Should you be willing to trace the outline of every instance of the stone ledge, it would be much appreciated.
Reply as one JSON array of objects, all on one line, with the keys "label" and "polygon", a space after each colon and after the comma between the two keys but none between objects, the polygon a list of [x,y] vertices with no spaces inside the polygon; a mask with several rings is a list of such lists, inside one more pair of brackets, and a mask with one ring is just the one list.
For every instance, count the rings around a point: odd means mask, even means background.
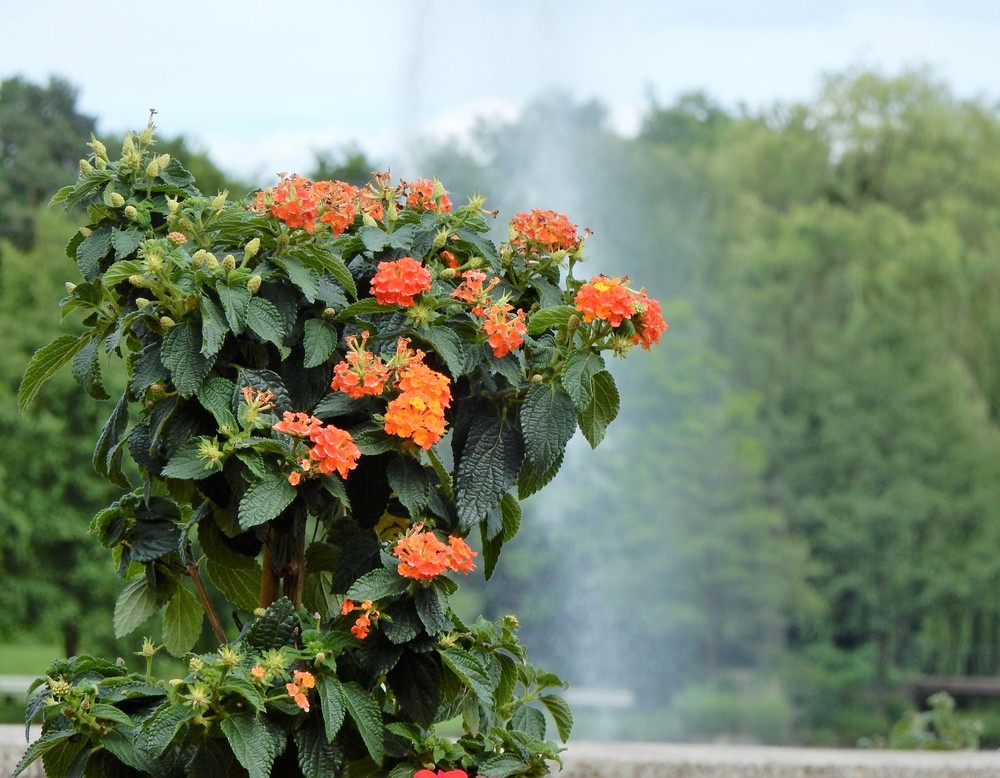
[{"label": "stone ledge", "polygon": [[[552,774],[564,778],[997,778],[1000,774],[1000,752],[914,752],[871,750],[838,750],[750,746],[680,745],[642,743],[577,743],[573,742],[564,755],[564,771]],[[24,751],[24,728],[19,726],[0,726],[0,776],[10,775]],[[39,762],[21,774],[27,778],[44,776]]]}]

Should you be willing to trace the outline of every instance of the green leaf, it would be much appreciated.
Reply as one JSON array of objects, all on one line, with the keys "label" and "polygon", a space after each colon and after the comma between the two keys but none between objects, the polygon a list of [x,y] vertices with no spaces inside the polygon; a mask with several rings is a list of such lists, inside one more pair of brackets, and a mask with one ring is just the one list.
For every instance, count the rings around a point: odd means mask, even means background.
[{"label": "green leaf", "polygon": [[451,620],[448,614],[448,605],[447,594],[434,585],[420,588],[414,599],[417,613],[428,634],[434,636],[451,627]]},{"label": "green leaf", "polygon": [[270,477],[253,484],[244,494],[240,501],[238,513],[240,526],[244,530],[262,524],[275,518],[295,499],[297,491],[288,481],[285,475],[277,473]]},{"label": "green leaf", "polygon": [[221,724],[221,728],[237,759],[246,770],[251,778],[269,778],[272,765],[277,754],[271,737],[263,723],[253,713],[242,713],[223,717]]},{"label": "green leaf", "polygon": [[198,711],[190,705],[182,703],[174,703],[159,707],[143,724],[136,738],[136,744],[152,759],[158,758],[167,748],[181,724],[197,715]]},{"label": "green leaf", "polygon": [[573,717],[572,712],[569,706],[563,698],[557,695],[543,695],[537,699],[549,712],[552,716],[557,728],[560,740],[565,742],[569,739],[573,725]]},{"label": "green leaf", "polygon": [[560,469],[565,457],[561,454],[548,470],[537,470],[530,462],[526,460],[518,477],[517,486],[519,499],[523,500],[536,493],[553,479]]},{"label": "green leaf", "polygon": [[122,488],[129,488],[129,483],[121,469],[121,459],[123,452],[123,437],[126,431],[128,423],[128,393],[123,393],[101,430],[95,448],[92,461],[95,471],[103,477]]},{"label": "green leaf", "polygon": [[217,375],[213,375],[207,378],[199,387],[196,393],[196,397],[203,407],[211,413],[219,425],[230,424],[236,429],[236,422],[232,410],[232,400],[237,386],[234,382]]},{"label": "green leaf", "polygon": [[246,629],[243,639],[246,644],[261,652],[290,645],[298,630],[298,620],[291,602],[287,597],[282,597],[270,605],[261,616],[255,619]]},{"label": "green leaf", "polygon": [[387,473],[390,486],[398,499],[406,509],[411,519],[417,520],[428,505],[431,486],[424,467],[412,457],[404,456],[392,461],[389,465]]},{"label": "green leaf", "polygon": [[244,285],[229,287],[224,281],[219,280],[215,287],[231,331],[236,334],[243,332],[247,322],[247,311],[248,303],[251,298],[251,293]]},{"label": "green leaf", "polygon": [[29,745],[12,773],[11,778],[15,778],[27,768],[32,762],[61,745],[69,738],[77,735],[75,729],[49,730]]},{"label": "green leaf", "polygon": [[313,410],[313,415],[317,416],[325,420],[348,414],[352,411],[353,400],[347,394],[338,391],[327,393]]},{"label": "green leaf", "polygon": [[531,315],[527,322],[528,333],[532,335],[538,335],[548,330],[558,328],[567,324],[572,316],[576,315],[577,311],[573,306],[561,305],[540,309]]},{"label": "green leaf", "polygon": [[347,712],[356,725],[368,751],[372,759],[377,765],[381,765],[385,757],[384,736],[384,729],[381,712],[372,695],[357,683],[353,682],[343,685],[343,698]]},{"label": "green leaf", "polygon": [[243,610],[252,611],[257,607],[261,572],[261,568],[255,557],[250,557],[233,550],[226,544],[221,531],[213,520],[206,520],[199,525],[198,538],[206,557],[206,572],[212,581],[233,605]]},{"label": "green leaf", "polygon": [[116,227],[112,231],[110,241],[111,245],[115,250],[115,256],[116,260],[120,260],[134,253],[144,238],[145,234],[144,230],[132,227],[123,230]]},{"label": "green leaf", "polygon": [[501,498],[515,483],[523,460],[523,444],[520,432],[515,425],[502,416],[480,413],[473,418],[456,468],[457,504],[460,523],[463,528],[470,528],[498,504]]},{"label": "green leaf", "polygon": [[365,249],[373,253],[378,252],[390,244],[390,235],[380,228],[376,226],[362,226],[358,233],[364,244]]},{"label": "green leaf", "polygon": [[495,778],[506,778],[513,776],[526,774],[529,767],[521,758],[511,753],[501,753],[488,759],[477,766],[478,774]]},{"label": "green leaf", "polygon": [[350,297],[357,299],[357,289],[354,279],[342,258],[330,252],[319,250],[311,255],[318,260],[322,265],[324,270],[327,272],[348,291]]},{"label": "green leaf", "polygon": [[183,586],[178,586],[174,595],[168,602],[164,611],[162,623],[162,635],[164,644],[168,652],[174,656],[180,657],[192,649],[201,632],[203,617],[203,609],[197,598]]},{"label": "green leaf", "polygon": [[149,618],[159,609],[155,594],[149,586],[145,576],[138,576],[130,581],[120,595],[116,603],[114,610],[113,622],[115,637],[120,638],[130,633]]},{"label": "green leaf", "polygon": [[526,394],[521,409],[520,420],[525,446],[525,453],[528,461],[537,471],[547,471],[562,457],[566,446],[576,429],[576,414],[573,402],[568,393],[552,383],[533,384]]},{"label": "green leaf", "polygon": [[444,361],[447,368],[453,377],[457,377],[466,373],[469,367],[467,350],[465,344],[460,335],[450,329],[442,327],[422,328],[414,332],[415,337],[429,344]]},{"label": "green leaf", "polygon": [[322,319],[310,319],[305,322],[303,335],[304,367],[309,368],[315,367],[328,361],[336,348],[338,341],[336,329]]},{"label": "green leaf", "polygon": [[63,335],[36,351],[32,357],[26,370],[18,391],[19,412],[23,414],[38,392],[42,384],[72,359],[80,351],[85,347],[92,337],[92,333],[86,333],[80,336]]},{"label": "green leaf", "polygon": [[503,496],[500,502],[501,527],[499,532],[491,536],[489,527],[486,522],[480,524],[483,552],[484,575],[487,580],[491,579],[503,545],[511,540],[519,530],[522,516],[522,511],[519,501],[512,495],[508,493]]},{"label": "green leaf", "polygon": [[207,357],[213,357],[219,352],[223,345],[229,329],[225,313],[215,301],[207,295],[202,294],[199,302],[202,324],[202,338],[201,353]]},{"label": "green leaf", "polygon": [[337,312],[334,318],[339,321],[343,321],[358,316],[385,313],[399,312],[399,307],[395,305],[382,305],[376,302],[374,298],[365,298]]},{"label": "green leaf", "polygon": [[307,302],[311,303],[315,302],[319,287],[319,275],[317,271],[302,264],[299,260],[289,256],[279,258],[275,257],[273,261],[284,269],[292,284],[299,289]]},{"label": "green leaf", "polygon": [[199,480],[208,476],[217,469],[211,462],[201,456],[201,446],[203,442],[207,442],[212,439],[204,435],[187,441],[176,451],[164,467],[161,473],[162,477],[181,480]]},{"label": "green leaf", "polygon": [[439,652],[444,663],[464,684],[474,692],[479,699],[487,708],[491,708],[493,704],[493,683],[488,673],[475,655],[468,651],[456,647],[452,647]]},{"label": "green leaf", "polygon": [[588,351],[574,351],[568,357],[559,377],[561,384],[572,399],[577,412],[581,412],[587,408],[593,394],[593,384],[594,376],[604,370],[605,364],[603,358],[598,354]]},{"label": "green leaf", "polygon": [[323,719],[325,735],[328,742],[333,742],[341,728],[346,714],[346,709],[343,688],[338,678],[333,675],[321,674],[317,682],[317,687]]},{"label": "green leaf", "polygon": [[511,718],[511,728],[524,733],[535,740],[545,740],[546,723],[544,715],[541,711],[522,702],[515,703],[513,714]]},{"label": "green leaf", "polygon": [[383,568],[378,568],[365,574],[359,578],[351,585],[346,594],[348,598],[356,601],[377,600],[398,595],[406,591],[409,585],[409,580],[401,576],[396,571]]},{"label": "green leaf", "polygon": [[340,762],[335,746],[325,738],[317,727],[308,725],[301,727],[294,732],[294,736],[298,758],[298,766],[304,778],[326,778],[340,773]]},{"label": "green leaf", "polygon": [[170,372],[176,390],[184,398],[190,398],[198,389],[214,363],[214,357],[208,357],[201,353],[201,332],[196,332],[195,322],[189,319],[172,326],[163,336],[160,357],[161,362]]},{"label": "green leaf", "polygon": [[592,384],[593,395],[586,409],[578,415],[578,421],[582,432],[593,449],[603,440],[607,427],[618,414],[620,405],[620,398],[614,381],[610,373],[603,371],[594,375]]},{"label": "green leaf", "polygon": [[105,287],[112,288],[118,284],[128,279],[133,275],[143,275],[145,271],[144,263],[138,260],[122,260],[114,263],[104,272],[102,280]]},{"label": "green leaf", "polygon": [[408,651],[404,653],[400,660],[388,675],[388,681],[394,695],[406,717],[423,727],[431,726],[440,707],[442,698],[442,674],[440,664],[434,653],[420,654]]},{"label": "green leaf", "polygon": [[284,321],[277,307],[268,300],[258,296],[253,296],[248,302],[246,312],[246,319],[248,328],[264,340],[270,342],[279,347],[282,345],[286,334]]},{"label": "green leaf", "polygon": [[101,275],[100,266],[101,261],[105,258],[109,251],[111,235],[111,229],[108,225],[93,232],[82,241],[77,248],[76,253],[77,266],[85,279],[92,282]]}]

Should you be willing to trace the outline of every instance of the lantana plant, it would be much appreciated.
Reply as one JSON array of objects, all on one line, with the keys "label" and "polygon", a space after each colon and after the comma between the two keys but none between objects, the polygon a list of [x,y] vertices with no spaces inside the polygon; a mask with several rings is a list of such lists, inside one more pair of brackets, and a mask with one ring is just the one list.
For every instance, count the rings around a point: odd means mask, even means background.
[{"label": "lantana plant", "polygon": [[[456,209],[438,180],[398,181],[377,173],[367,187],[288,176],[243,202],[201,194],[180,162],[156,151],[152,120],[143,132],[127,136],[119,160],[93,137],[77,183],[60,190],[53,202],[82,207],[88,220],[66,247],[81,276],[62,302],[62,315],[83,314],[83,334],[63,335],[34,354],[18,396],[24,409],[47,378],[66,364],[88,395],[107,400],[102,363],[110,354],[123,359],[128,379],[97,441],[93,465],[124,494],[94,518],[89,531],[109,550],[124,587],[114,611],[114,633],[125,637],[161,613],[160,644],[144,640],[145,673],[125,670],[124,663],[88,656],[57,660],[33,688],[26,721],[41,717],[42,731],[16,770],[41,757],[48,775],[258,776],[539,776],[548,772],[564,742],[573,723],[557,677],[527,663],[514,616],[464,623],[449,605],[457,580],[479,566],[488,578],[521,522],[520,503],[554,478],[576,429],[595,447],[619,411],[619,396],[604,357],[654,345],[666,328],[657,302],[622,278],[575,278],[586,234],[559,213],[537,210],[515,216],[499,248],[486,236],[494,218],[480,196]],[[185,659],[185,675],[156,679],[151,668],[161,650]]]}]

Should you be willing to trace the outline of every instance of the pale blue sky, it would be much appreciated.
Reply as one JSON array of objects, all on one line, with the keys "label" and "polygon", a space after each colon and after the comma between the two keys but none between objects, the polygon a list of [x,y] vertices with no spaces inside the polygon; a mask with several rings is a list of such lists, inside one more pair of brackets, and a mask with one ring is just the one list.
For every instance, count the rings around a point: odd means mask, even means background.
[{"label": "pale blue sky", "polygon": [[742,102],[752,107],[815,96],[823,74],[865,65],[893,75],[908,67],[927,66],[961,96],[1000,99],[1000,3],[984,0],[793,2],[786,0],[704,0],[686,3],[669,0],[508,0],[486,3],[473,0],[384,0],[378,3],[325,0],[290,2],[175,0],[169,3],[40,0],[11,3],[0,24],[0,78],[20,74],[40,82],[50,74],[62,75],[79,87],[81,110],[99,118],[101,128],[112,132],[143,126],[149,107],[157,107],[161,132],[189,136],[232,172],[261,175],[308,168],[314,148],[333,148],[352,140],[385,163],[413,136],[458,133],[476,115],[513,116],[526,101],[554,88],[580,99],[598,98],[609,109],[614,126],[624,133],[634,129],[652,94],[663,104],[686,91],[703,90],[730,108]]}]

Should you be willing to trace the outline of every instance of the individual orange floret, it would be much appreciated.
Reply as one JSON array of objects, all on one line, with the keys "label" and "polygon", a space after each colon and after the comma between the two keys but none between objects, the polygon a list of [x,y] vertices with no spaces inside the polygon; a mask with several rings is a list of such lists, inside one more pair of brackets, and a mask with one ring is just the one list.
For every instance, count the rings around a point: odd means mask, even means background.
[{"label": "individual orange floret", "polygon": [[575,296],[575,308],[583,314],[583,322],[588,323],[597,318],[608,322],[614,327],[620,326],[623,320],[631,318],[635,312],[633,292],[627,288],[628,278],[609,278],[603,275],[593,277],[589,283],[584,283]]},{"label": "individual orange floret", "polygon": [[447,192],[437,180],[421,179],[414,182],[407,183],[408,192],[405,206],[419,210],[427,210],[439,213],[450,213],[453,205],[447,196]]},{"label": "individual orange floret", "polygon": [[389,377],[389,368],[382,359],[365,350],[368,333],[364,332],[360,344],[355,336],[350,336],[345,340],[349,349],[343,361],[334,367],[334,377],[331,384],[332,390],[341,391],[355,399],[368,395],[376,396],[381,394]]},{"label": "individual orange floret", "polygon": [[297,670],[294,673],[294,682],[286,683],[286,690],[289,696],[292,697],[297,706],[307,713],[310,709],[310,705],[305,692],[310,689],[315,687],[315,678],[311,673]]},{"label": "individual orange floret", "polygon": [[327,425],[313,430],[310,435],[310,440],[314,443],[309,452],[310,458],[317,463],[318,471],[328,476],[338,471],[342,478],[347,478],[349,471],[355,468],[361,453],[348,432],[331,425]]},{"label": "individual orange floret", "polygon": [[549,253],[561,250],[570,251],[578,247],[582,240],[577,234],[577,229],[566,216],[549,210],[535,209],[529,212],[517,214],[510,224],[510,243],[517,248],[534,250]]},{"label": "individual orange floret", "polygon": [[501,358],[522,345],[527,330],[524,318],[524,312],[520,310],[513,316],[508,315],[513,310],[510,304],[503,302],[493,305],[485,311],[485,318],[482,324],[482,329],[488,336],[488,341],[496,358]]},{"label": "individual orange floret", "polygon": [[430,272],[419,262],[411,257],[404,257],[398,260],[379,263],[377,272],[370,282],[370,289],[377,302],[382,305],[399,305],[403,307],[412,307],[414,297],[429,290],[431,286]]},{"label": "individual orange floret", "polygon": [[646,295],[644,288],[634,297],[633,304],[635,311],[632,321],[635,327],[635,333],[633,337],[633,344],[641,344],[645,350],[649,350],[650,346],[658,342],[661,334],[667,330],[669,325],[664,321],[661,312],[661,307],[658,301]]}]

